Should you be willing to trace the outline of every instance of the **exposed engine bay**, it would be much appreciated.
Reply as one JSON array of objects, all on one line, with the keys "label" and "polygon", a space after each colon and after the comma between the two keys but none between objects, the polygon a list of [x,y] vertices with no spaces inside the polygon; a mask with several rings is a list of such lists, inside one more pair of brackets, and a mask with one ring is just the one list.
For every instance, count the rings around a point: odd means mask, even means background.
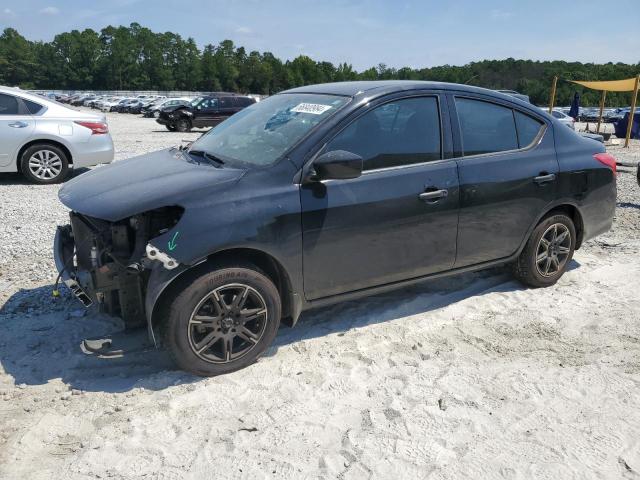
[{"label": "exposed engine bay", "polygon": [[123,220],[111,222],[72,212],[70,214],[70,224],[59,228],[57,240],[60,244],[58,250],[60,259],[56,258],[61,275],[67,285],[86,307],[96,302],[102,312],[121,317],[128,329],[146,324],[145,309],[145,295],[151,267],[156,260],[162,262],[166,269],[175,268],[178,264],[165,253],[158,250],[148,244],[149,240],[161,235],[175,226],[184,212],[183,207],[169,206],[138,214]]}]

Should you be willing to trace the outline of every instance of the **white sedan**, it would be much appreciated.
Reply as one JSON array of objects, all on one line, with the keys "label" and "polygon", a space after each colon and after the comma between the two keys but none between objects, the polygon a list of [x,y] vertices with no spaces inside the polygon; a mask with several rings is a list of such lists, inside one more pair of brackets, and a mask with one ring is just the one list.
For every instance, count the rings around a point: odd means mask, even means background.
[{"label": "white sedan", "polygon": [[112,162],[114,155],[113,142],[104,116],[100,116],[75,110],[40,96],[31,94],[16,88],[0,87],[0,172],[22,172],[27,179],[37,184],[49,184],[61,182],[66,178],[71,168],[87,167]]}]

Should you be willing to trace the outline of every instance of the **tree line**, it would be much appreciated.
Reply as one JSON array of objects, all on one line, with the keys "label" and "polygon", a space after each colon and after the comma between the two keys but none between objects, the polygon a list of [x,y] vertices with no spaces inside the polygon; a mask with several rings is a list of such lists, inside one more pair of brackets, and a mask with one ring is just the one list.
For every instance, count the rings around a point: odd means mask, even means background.
[{"label": "tree line", "polygon": [[[640,64],[609,63],[601,64],[557,61],[540,61],[508,59],[473,62],[462,66],[445,65],[428,68],[390,68],[383,63],[358,73],[349,63],[334,64],[327,61],[316,61],[307,56],[301,55],[292,60],[283,61],[270,52],[247,51],[230,40],[224,40],[216,45],[207,43],[201,50],[192,37],[186,38],[171,32],[157,33],[136,23],[129,26],[108,26],[99,32],[89,29],[60,33],[50,42],[28,40],[13,28],[5,28],[0,38],[0,84],[32,89],[91,90],[146,90],[227,91],[261,94],[271,94],[297,86],[335,81],[393,79],[428,80],[469,84],[494,89],[511,89],[529,95],[533,103],[541,105],[548,103],[552,78],[556,75],[563,79],[590,80],[611,80],[629,78],[640,73]],[[582,94],[582,105],[598,105],[600,92],[588,90],[567,82],[558,82],[557,105],[569,105],[576,90]],[[608,93],[607,106],[624,106],[630,104],[630,93]]]}]

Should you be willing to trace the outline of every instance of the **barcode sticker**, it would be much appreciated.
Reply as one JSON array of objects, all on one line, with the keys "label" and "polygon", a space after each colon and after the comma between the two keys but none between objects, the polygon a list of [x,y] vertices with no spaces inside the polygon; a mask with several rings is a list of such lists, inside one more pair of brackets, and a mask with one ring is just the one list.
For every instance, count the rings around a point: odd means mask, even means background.
[{"label": "barcode sticker", "polygon": [[329,105],[319,104],[304,103],[300,103],[295,107],[291,109],[292,112],[305,113],[320,115],[333,107]]}]

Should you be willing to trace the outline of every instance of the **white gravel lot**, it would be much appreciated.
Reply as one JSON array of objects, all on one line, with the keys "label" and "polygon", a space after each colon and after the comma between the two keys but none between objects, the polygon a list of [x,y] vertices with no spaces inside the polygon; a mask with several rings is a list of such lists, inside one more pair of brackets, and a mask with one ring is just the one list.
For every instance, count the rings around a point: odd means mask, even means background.
[{"label": "white gravel lot", "polygon": [[[333,478],[611,479],[640,478],[640,192],[633,168],[618,169],[618,206],[613,229],[577,251],[569,272],[554,287],[538,290],[525,289],[499,269],[431,282],[397,292],[305,313],[296,329],[283,328],[266,356],[253,366],[222,378],[200,379],[173,369],[164,352],[148,347],[145,331],[123,335],[119,320],[85,310],[66,294],[55,300],[49,295],[55,272],[51,252],[55,225],[67,223],[67,211],[57,200],[58,188],[26,185],[17,174],[0,176],[0,479],[188,479]],[[127,115],[107,114],[119,159],[157,150],[200,135],[169,133],[152,120]],[[108,336],[125,354],[109,359],[85,355],[79,347],[83,338]],[[613,146],[609,151],[625,162],[640,162],[640,141],[628,150]]]}]

